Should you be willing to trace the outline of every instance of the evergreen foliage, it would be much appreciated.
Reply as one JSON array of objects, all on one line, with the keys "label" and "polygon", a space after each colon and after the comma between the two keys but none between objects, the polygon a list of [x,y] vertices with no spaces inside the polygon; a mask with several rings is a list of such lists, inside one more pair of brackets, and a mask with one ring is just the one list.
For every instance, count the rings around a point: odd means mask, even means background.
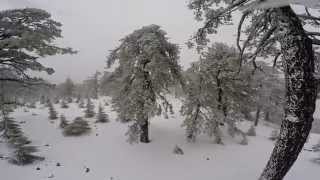
[{"label": "evergreen foliage", "polygon": [[127,133],[130,141],[138,142],[140,136],[140,142],[149,143],[148,130],[148,122],[150,118],[156,115],[165,114],[169,111],[172,111],[172,107],[165,96],[169,91],[168,87],[173,84],[183,81],[180,73],[181,68],[178,64],[178,59],[179,49],[177,45],[169,42],[165,31],[161,30],[158,25],[149,25],[135,31],[121,40],[121,45],[110,52],[107,63],[109,67],[118,61],[119,65],[115,70],[108,78],[113,84],[118,91],[114,93],[112,101],[113,107],[118,113],[118,119],[123,122],[132,122]]},{"label": "evergreen foliage", "polygon": [[61,108],[68,109],[66,108],[70,108],[69,107],[65,99],[62,99],[61,102]]},{"label": "evergreen foliage", "polygon": [[179,155],[183,155],[184,153],[184,152],[177,144],[174,148],[173,153]]},{"label": "evergreen foliage", "polygon": [[62,114],[61,116],[60,114],[60,125],[59,125],[61,129],[62,127],[62,129],[68,126],[69,125],[67,119],[66,121],[66,117]]},{"label": "evergreen foliage", "polygon": [[69,54],[76,53],[70,48],[61,48],[54,45],[54,40],[61,37],[61,24],[53,20],[48,12],[40,9],[30,8],[23,9],[17,9],[0,11],[0,22],[1,26],[0,33],[0,37],[1,41],[0,46],[1,59],[0,63],[0,67],[4,67],[17,76],[13,77],[0,77],[0,81],[7,81],[19,83],[25,85],[45,83],[43,80],[35,77],[31,77],[28,73],[32,71],[42,71],[50,74],[54,73],[54,69],[43,66],[38,60],[39,57],[51,56],[58,54]]},{"label": "evergreen foliage", "polygon": [[95,116],[95,113],[94,108],[95,108],[93,103],[92,102],[90,98],[88,98],[87,101],[86,108],[84,112],[85,113],[85,117],[87,118],[91,118]]},{"label": "evergreen foliage", "polygon": [[53,103],[52,105],[51,101],[48,102],[49,114],[49,119],[52,120],[58,119],[58,114],[55,109]]},{"label": "evergreen foliage", "polygon": [[9,145],[10,147],[14,149],[14,153],[13,153],[11,158],[10,156],[9,162],[19,165],[24,165],[32,163],[35,161],[45,159],[39,156],[33,154],[37,152],[37,148],[29,145],[31,142],[24,134],[20,126],[13,118],[9,117],[9,113],[10,107],[5,107],[7,106],[2,105],[0,109],[1,111],[1,115],[0,128],[1,138],[5,140]]},{"label": "evergreen foliage", "polygon": [[85,108],[84,101],[83,99],[80,99],[78,106],[80,108]]},{"label": "evergreen foliage", "polygon": [[99,77],[101,74],[100,72],[96,71],[94,75],[91,77],[89,77],[86,81],[85,79],[85,83],[87,87],[87,95],[92,98],[94,99],[98,99],[100,87],[100,84]]},{"label": "evergreen foliage", "polygon": [[103,107],[103,105],[102,107],[100,103],[98,110],[97,119],[97,121],[95,122],[105,123],[109,122],[109,119],[108,114],[105,113]]},{"label": "evergreen foliage", "polygon": [[80,136],[89,133],[91,129],[87,121],[80,117],[76,117],[74,121],[64,128],[63,133],[66,136]]},{"label": "evergreen foliage", "polygon": [[[228,125],[228,131],[231,136],[240,135],[243,139],[243,145],[246,139],[245,135],[246,134],[236,127],[236,122],[242,119],[241,112],[241,108],[247,105],[252,100],[250,96],[252,92],[248,79],[249,70],[238,72],[238,52],[233,48],[221,43],[214,43],[205,54],[204,52],[199,62],[193,64],[191,68],[187,70],[186,77],[187,81],[185,90],[187,94],[180,112],[185,116],[185,120],[182,126],[186,128],[186,132],[187,140],[192,142],[195,141],[196,136],[203,132],[212,137],[213,135],[217,144],[222,144],[220,125]],[[242,68],[248,68],[246,65]]]}]

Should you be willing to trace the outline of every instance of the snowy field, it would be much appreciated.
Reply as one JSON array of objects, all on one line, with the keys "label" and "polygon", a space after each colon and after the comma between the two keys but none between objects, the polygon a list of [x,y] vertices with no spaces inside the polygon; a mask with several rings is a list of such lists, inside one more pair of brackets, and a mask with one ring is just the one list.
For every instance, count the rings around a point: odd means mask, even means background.
[{"label": "snowy field", "polygon": [[[34,109],[24,113],[23,109],[18,109],[13,115],[17,121],[26,121],[23,128],[29,138],[33,141],[33,145],[39,146],[39,154],[45,157],[45,161],[26,166],[17,166],[9,164],[6,160],[0,160],[1,180],[42,180],[46,179],[65,180],[198,180],[256,180],[262,171],[271,153],[274,143],[268,139],[273,127],[262,122],[257,129],[257,137],[249,137],[249,145],[245,146],[239,144],[237,140],[227,136],[223,137],[224,145],[213,144],[211,140],[205,136],[199,137],[197,143],[186,143],[184,129],[180,127],[183,119],[179,114],[180,104],[178,100],[173,100],[175,105],[175,114],[168,119],[160,118],[154,118],[151,123],[150,134],[152,140],[151,144],[127,144],[125,133],[128,126],[115,121],[116,113],[112,112],[110,106],[106,106],[105,110],[109,115],[111,122],[104,124],[94,124],[95,119],[87,119],[93,129],[89,135],[78,137],[64,137],[59,126],[59,120],[55,120],[52,124],[48,119],[48,108]],[[304,150],[285,179],[292,180],[315,180],[319,178],[320,166],[310,161],[314,158],[320,156],[320,153],[306,151],[320,140],[320,135],[312,134]],[[76,104],[70,104],[70,109],[60,109],[60,105],[54,105],[57,111],[64,114],[69,121],[84,114]],[[0,154],[5,156],[9,153],[4,143],[0,143]],[[173,149],[177,145],[183,149],[184,155],[173,154]],[[314,116],[320,118],[320,110],[318,109]],[[243,124],[242,129],[246,130],[250,124]],[[100,102],[95,102],[96,107]]]}]

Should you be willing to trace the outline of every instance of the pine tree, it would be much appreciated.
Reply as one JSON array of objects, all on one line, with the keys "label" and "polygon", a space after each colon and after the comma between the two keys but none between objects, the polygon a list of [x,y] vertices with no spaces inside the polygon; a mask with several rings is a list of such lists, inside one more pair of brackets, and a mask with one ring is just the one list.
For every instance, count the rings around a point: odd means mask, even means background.
[{"label": "pine tree", "polygon": [[72,98],[74,94],[75,86],[74,82],[70,79],[72,78],[67,78],[63,84],[62,85],[62,97],[70,103],[72,102]]},{"label": "pine tree", "polygon": [[84,100],[82,99],[80,99],[78,106],[80,108],[85,108],[84,104]]},{"label": "pine tree", "polygon": [[[238,135],[242,137],[242,144],[245,144],[246,140],[245,133],[236,127],[236,121],[242,119],[240,115],[242,111],[240,107],[245,106],[251,100],[250,96],[252,89],[247,78],[248,71],[244,70],[239,73],[237,68],[238,60],[238,54],[235,48],[233,48],[221,43],[215,43],[207,50],[209,51],[203,53],[200,61],[193,64],[192,67],[187,70],[186,74],[187,84],[185,89],[186,97],[180,112],[185,116],[185,120],[182,126],[186,128],[186,132],[187,140],[192,142],[195,141],[196,136],[203,132],[212,138],[214,135],[215,143],[222,144],[221,134],[220,125],[227,125],[229,134],[232,136]],[[247,65],[242,68],[247,70]]]},{"label": "pine tree", "polygon": [[73,122],[64,128],[63,134],[66,136],[79,136],[87,133],[90,132],[91,129],[87,121],[86,121],[82,118],[81,117],[77,117]]},{"label": "pine tree", "polygon": [[114,94],[112,101],[113,107],[118,113],[118,119],[122,122],[133,122],[126,133],[129,137],[129,141],[138,142],[140,137],[140,142],[146,143],[150,142],[149,137],[149,119],[160,114],[156,112],[166,113],[172,110],[172,106],[164,96],[169,92],[168,87],[179,82],[183,81],[181,77],[181,68],[178,64],[178,59],[179,49],[177,45],[169,42],[165,32],[156,25],[150,25],[137,30],[132,33],[121,40],[121,45],[110,52],[108,59],[108,67],[119,61],[119,65],[110,76],[110,81],[114,82],[115,88],[119,90]]},{"label": "pine tree", "polygon": [[27,105],[29,107],[27,108],[34,109],[36,108],[36,102],[32,101],[34,102],[32,102]]},{"label": "pine tree", "polygon": [[86,108],[84,112],[85,112],[85,117],[87,118],[91,118],[95,116],[94,108],[95,108],[93,103],[92,102],[90,98],[88,98],[87,101]]},{"label": "pine tree", "polygon": [[103,105],[102,107],[100,103],[97,116],[97,120],[96,122],[106,123],[110,121],[109,120],[108,114],[105,113],[103,107]]},{"label": "pine tree", "polygon": [[69,107],[66,101],[64,100],[65,99],[61,100],[61,108],[68,109],[66,108],[70,108]]},{"label": "pine tree", "polygon": [[80,103],[81,99],[82,99],[80,94],[78,94],[76,99],[75,103]]},{"label": "pine tree", "polygon": [[32,163],[35,161],[39,160],[43,160],[43,158],[32,154],[36,152],[37,152],[37,148],[29,145],[31,142],[24,134],[22,131],[20,126],[13,118],[9,117],[9,111],[10,107],[1,106],[0,111],[1,109],[1,117],[2,121],[0,121],[0,132],[2,132],[2,136],[1,136],[14,150],[13,156],[8,160],[12,163],[19,165],[23,165]]},{"label": "pine tree", "polygon": [[100,88],[99,77],[101,74],[100,72],[96,71],[94,75],[91,77],[89,77],[86,81],[85,79],[85,83],[87,87],[87,93],[89,96],[90,97],[94,99],[98,99],[99,93]]},{"label": "pine tree", "polygon": [[[318,15],[310,14],[310,9],[304,8],[305,12],[297,11],[296,13],[288,4],[293,2],[297,3],[303,2],[303,5],[319,3],[319,0],[308,0],[294,1],[283,0],[279,1],[269,0],[241,0],[237,1],[199,0],[191,0],[188,7],[193,10],[197,20],[204,22],[204,25],[200,28],[192,39],[189,44],[191,48],[196,42],[198,51],[202,51],[210,40],[208,35],[218,33],[220,27],[227,25],[234,24],[234,16],[238,16],[237,10],[248,6],[254,8],[249,8],[242,13],[237,29],[237,46],[240,52],[240,61],[239,65],[246,62],[252,62],[254,68],[259,69],[255,62],[258,57],[273,59],[273,63],[277,68],[281,63],[285,77],[285,100],[284,113],[280,133],[281,138],[278,139],[270,158],[263,172],[260,177],[261,180],[283,179],[296,160],[304,145],[311,130],[315,108],[316,98],[316,83],[318,78],[315,77],[314,58],[315,46],[320,45],[318,36],[313,36],[319,32],[310,32],[304,29],[306,27],[317,27],[320,22]],[[312,5],[311,8],[319,9],[319,6]],[[243,60],[244,56],[249,59]]]},{"label": "pine tree", "polygon": [[64,128],[68,126],[68,121],[67,121],[65,116],[63,115],[64,114],[60,115],[60,126],[59,124],[60,128]]},{"label": "pine tree", "polygon": [[45,104],[46,102],[46,97],[43,95],[41,95],[40,100],[40,104]]},{"label": "pine tree", "polygon": [[49,119],[52,120],[58,119],[57,113],[58,114],[55,109],[54,106],[51,102],[51,101],[48,102],[49,114]]},{"label": "pine tree", "polygon": [[54,100],[54,104],[59,104],[60,103],[60,99],[57,97],[55,97]]}]

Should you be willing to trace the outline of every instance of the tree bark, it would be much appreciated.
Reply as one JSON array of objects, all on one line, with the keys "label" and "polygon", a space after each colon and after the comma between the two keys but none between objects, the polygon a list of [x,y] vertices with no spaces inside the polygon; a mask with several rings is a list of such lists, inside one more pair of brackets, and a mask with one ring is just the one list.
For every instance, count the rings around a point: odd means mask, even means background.
[{"label": "tree bark", "polygon": [[279,28],[279,41],[281,45],[281,51],[283,54],[283,61],[286,85],[286,101],[285,114],[281,126],[280,135],[269,160],[265,168],[260,177],[260,180],[282,180],[296,160],[303,147],[312,126],[313,118],[313,114],[315,109],[316,93],[316,88],[314,74],[314,53],[312,47],[312,43],[305,33],[303,28],[301,22],[291,8],[288,5],[287,7],[277,8],[275,16],[277,24]]},{"label": "tree bark", "polygon": [[269,110],[265,110],[264,115],[265,113],[265,121],[270,122],[270,114]]},{"label": "tree bark", "polygon": [[150,142],[149,137],[149,123],[147,119],[145,122],[145,123],[140,125],[141,131],[140,138],[140,142],[143,143],[148,143]]},{"label": "tree bark", "polygon": [[259,107],[258,106],[256,113],[255,121],[254,126],[258,126],[258,123],[259,121],[261,108]]}]

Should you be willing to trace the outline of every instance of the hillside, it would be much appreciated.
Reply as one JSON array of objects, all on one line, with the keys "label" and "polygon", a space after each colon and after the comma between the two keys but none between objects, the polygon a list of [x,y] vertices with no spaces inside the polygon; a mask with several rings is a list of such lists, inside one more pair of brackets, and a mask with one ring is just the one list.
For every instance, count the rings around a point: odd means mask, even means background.
[{"label": "hillside", "polygon": [[[88,135],[77,137],[64,137],[59,126],[59,119],[51,123],[48,119],[48,108],[40,108],[25,112],[20,108],[13,114],[17,121],[26,121],[22,127],[35,145],[39,146],[39,154],[45,157],[45,161],[26,166],[9,165],[7,161],[0,160],[1,180],[42,180],[46,179],[65,180],[193,180],[197,179],[206,180],[212,179],[223,180],[256,180],[266,163],[272,150],[274,142],[268,139],[273,129],[271,125],[262,122],[258,128],[256,137],[249,137],[249,144],[245,146],[240,145],[237,140],[227,136],[223,137],[224,145],[213,144],[211,140],[205,136],[201,136],[196,143],[187,143],[185,139],[184,130],[181,126],[182,118],[179,114],[180,101],[173,98],[176,113],[167,119],[163,118],[154,118],[151,123],[151,135],[152,142],[148,144],[130,144],[126,142],[125,133],[128,125],[116,122],[116,113],[112,112],[110,105],[105,107],[105,111],[109,114],[111,122],[103,124],[94,123],[95,119],[88,119],[93,131]],[[320,166],[310,161],[314,158],[319,157],[319,153],[306,151],[320,140],[320,135],[312,134],[302,153],[292,169],[287,176],[287,180],[318,179]],[[70,104],[70,109],[60,109],[60,105],[55,105],[57,111],[64,114],[69,121],[78,116],[83,116],[83,110],[79,109],[77,104]],[[5,157],[9,153],[4,143],[0,143],[0,153]],[[173,149],[177,145],[183,149],[184,155],[173,154]],[[245,131],[249,124],[244,122],[241,126]],[[318,109],[314,116],[320,117],[320,113]],[[95,101],[96,107],[100,103]],[[102,103],[106,98],[100,100]]]}]

